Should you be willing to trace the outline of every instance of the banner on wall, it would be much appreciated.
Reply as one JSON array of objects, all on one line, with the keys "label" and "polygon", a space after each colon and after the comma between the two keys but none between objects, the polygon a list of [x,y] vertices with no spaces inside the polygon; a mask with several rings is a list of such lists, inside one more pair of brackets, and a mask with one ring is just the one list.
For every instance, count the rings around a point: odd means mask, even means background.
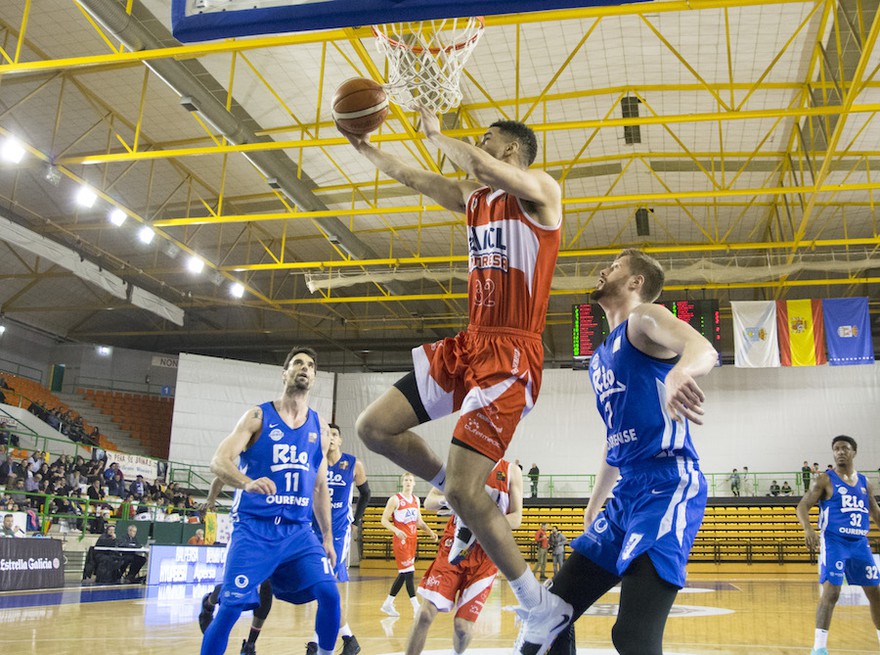
[{"label": "banner on wall", "polygon": [[734,329],[735,367],[752,368],[780,367],[779,345],[777,339],[777,310],[775,301],[737,301],[731,303]]},{"label": "banner on wall", "polygon": [[168,356],[154,355],[151,360],[151,365],[154,367],[170,368],[177,369],[179,362],[179,357]]},{"label": "banner on wall", "polygon": [[867,297],[843,298],[825,299],[823,304],[824,324],[828,353],[828,363],[833,366],[873,364],[874,359],[870,317]]},{"label": "banner on wall", "polygon": [[158,469],[159,461],[147,457],[107,450],[107,466],[115,462],[123,472],[127,481],[133,481],[137,475],[142,475],[147,482],[152,482],[155,478],[160,477]]},{"label": "banner on wall", "polygon": [[822,299],[799,299],[797,300],[782,300],[776,301],[780,359],[782,366],[815,366],[827,363],[825,344]]}]

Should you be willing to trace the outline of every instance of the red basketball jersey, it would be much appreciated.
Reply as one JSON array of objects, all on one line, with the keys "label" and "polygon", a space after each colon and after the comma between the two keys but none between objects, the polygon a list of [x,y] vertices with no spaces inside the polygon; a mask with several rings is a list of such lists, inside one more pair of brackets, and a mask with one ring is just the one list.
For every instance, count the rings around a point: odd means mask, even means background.
[{"label": "red basketball jersey", "polygon": [[468,200],[466,209],[469,253],[469,324],[477,327],[512,329],[541,334],[544,328],[550,288],[560,244],[561,227],[545,227],[527,213],[518,198],[503,191],[483,187],[473,192]]},{"label": "red basketball jersey", "polygon": [[420,500],[414,493],[408,501],[402,494],[397,493],[398,507],[393,514],[393,522],[395,526],[406,534],[407,538],[412,537],[416,537],[418,528],[417,522],[419,517]]}]

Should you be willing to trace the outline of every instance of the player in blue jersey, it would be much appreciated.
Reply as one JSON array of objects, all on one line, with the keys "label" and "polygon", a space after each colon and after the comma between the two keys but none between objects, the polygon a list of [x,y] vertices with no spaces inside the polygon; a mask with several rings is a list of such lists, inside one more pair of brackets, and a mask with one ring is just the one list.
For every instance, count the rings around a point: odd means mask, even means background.
[{"label": "player in blue jersey", "polygon": [[[880,575],[867,538],[871,518],[880,526],[880,511],[871,486],[866,477],[855,470],[854,461],[857,451],[857,443],[851,436],[839,435],[832,439],[832,451],[835,463],[833,468],[819,475],[797,506],[797,516],[804,529],[806,544],[811,552],[820,551],[819,563],[822,592],[816,615],[813,655],[827,655],[828,632],[833,612],[845,577],[848,584],[862,586],[869,602],[871,616],[880,641]],[[820,508],[818,532],[810,525],[809,511],[818,501]]]},{"label": "player in blue jersey", "polygon": [[[231,434],[219,445],[211,463],[211,469],[223,482],[237,489],[232,509],[234,532],[229,547],[219,608],[203,639],[200,655],[223,655],[233,626],[243,610],[259,607],[258,590],[263,581],[270,579],[275,597],[297,604],[317,600],[318,655],[332,655],[339,627],[340,609],[339,594],[333,572],[336,562],[330,518],[330,499],[327,481],[328,426],[307,404],[316,373],[316,355],[310,348],[298,347],[288,354],[282,371],[283,395],[278,400],[262,404],[248,411],[239,421]],[[311,529],[313,516],[317,519],[324,535],[323,544]]]},{"label": "player in blue jersey", "polygon": [[[601,271],[593,299],[604,309],[611,332],[590,360],[589,372],[599,411],[606,425],[605,452],[585,514],[585,533],[572,542],[573,553],[552,581],[551,592],[571,605],[572,615],[566,614],[564,603],[543,603],[530,611],[519,610],[524,619],[513,651],[518,655],[542,655],[559,635],[553,653],[572,653],[572,632],[564,628],[617,583],[621,582],[620,607],[611,635],[615,647],[622,655],[660,655],[665,623],[679,588],[685,583],[685,565],[706,506],[707,484],[699,468],[688,424],[702,424],[704,394],[695,381],[713,369],[718,355],[706,338],[655,301],[663,287],[664,275],[658,261],[635,249],[621,250],[612,264]],[[601,509],[613,487],[614,497]]]},{"label": "player in blue jersey", "polygon": [[[352,531],[360,526],[366,508],[371,496],[364,465],[353,455],[341,452],[343,441],[339,427],[331,423],[329,427],[330,442],[327,455],[327,477],[331,501],[331,517],[334,547],[337,557],[335,572],[338,583],[344,583],[349,581],[348,569]],[[348,623],[343,609],[340,632],[343,643],[341,655],[355,655],[360,652],[361,648]],[[307,644],[306,655],[313,655],[318,652],[317,633],[315,639]],[[359,495],[356,507],[353,510],[353,493],[356,486]],[[312,526],[320,538],[322,533],[319,525],[316,521]]]}]

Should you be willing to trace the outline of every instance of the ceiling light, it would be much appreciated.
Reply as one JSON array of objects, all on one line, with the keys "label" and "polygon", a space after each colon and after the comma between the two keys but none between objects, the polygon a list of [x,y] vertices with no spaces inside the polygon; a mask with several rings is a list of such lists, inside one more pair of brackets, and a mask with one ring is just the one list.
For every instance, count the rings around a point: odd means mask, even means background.
[{"label": "ceiling light", "polygon": [[138,238],[141,242],[145,244],[149,244],[154,240],[155,233],[151,227],[145,225],[139,230],[138,234]]},{"label": "ceiling light", "polygon": [[126,213],[122,209],[118,208],[114,208],[109,214],[109,218],[110,222],[117,226],[123,225],[127,218]]},{"label": "ceiling light", "polygon": [[44,172],[43,178],[49,183],[53,186],[58,186],[61,180],[62,175],[58,168],[50,164],[46,168]]},{"label": "ceiling light", "polygon": [[245,290],[242,284],[238,283],[233,283],[230,287],[229,291],[231,296],[235,298],[242,298]]},{"label": "ceiling light", "polygon": [[83,184],[79,189],[76,196],[76,201],[79,206],[86,208],[91,208],[97,200],[97,196],[91,188]]},{"label": "ceiling light", "polygon": [[0,149],[0,157],[4,161],[15,164],[20,163],[26,151],[20,142],[14,136],[8,136]]},{"label": "ceiling light", "polygon": [[104,356],[105,357],[110,355],[112,351],[111,347],[105,346],[98,346],[97,348],[97,352],[100,356]]},{"label": "ceiling light", "polygon": [[187,262],[187,269],[191,272],[195,274],[201,273],[204,268],[204,260],[195,255],[192,255]]},{"label": "ceiling light", "polygon": [[4,325],[0,325],[0,335],[4,334],[6,330],[6,326]]}]

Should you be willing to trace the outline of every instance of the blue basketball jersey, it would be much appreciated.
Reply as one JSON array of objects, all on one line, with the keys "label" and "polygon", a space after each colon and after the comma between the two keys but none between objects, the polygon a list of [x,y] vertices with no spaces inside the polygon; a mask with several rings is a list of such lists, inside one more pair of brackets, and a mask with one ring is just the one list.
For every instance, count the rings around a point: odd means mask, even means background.
[{"label": "blue basketball jersey", "polygon": [[590,380],[595,393],[598,411],[604,418],[607,430],[608,464],[617,467],[629,466],[655,458],[680,456],[695,462],[698,458],[690,436],[688,421],[676,422],[666,413],[664,380],[678,359],[661,360],[642,353],[629,342],[626,331],[629,321],[625,321],[612,331],[590,359]]},{"label": "blue basketball jersey", "polygon": [[819,501],[820,511],[818,525],[819,530],[826,534],[853,539],[867,536],[869,529],[870,520],[867,481],[864,475],[858,474],[855,485],[848,485],[833,469],[826,471],[831,481],[833,490],[830,499]]},{"label": "blue basketball jersey", "polygon": [[[338,461],[333,465],[328,467],[327,476],[331,499],[331,521],[334,537],[344,535],[354,518],[352,507],[352,503],[354,487],[354,473],[356,457],[350,454],[343,453]],[[322,534],[315,520],[314,527],[317,534]]]},{"label": "blue basketball jersey", "polygon": [[313,515],[312,501],[317,470],[322,460],[320,419],[311,408],[303,425],[296,429],[290,428],[279,416],[272,402],[260,405],[263,412],[263,428],[255,443],[241,454],[239,466],[240,471],[253,479],[267,477],[273,480],[276,486],[276,493],[272,495],[249,493],[237,489],[232,509],[233,519],[237,521],[245,517],[268,518],[280,518],[283,522],[311,523]]}]

